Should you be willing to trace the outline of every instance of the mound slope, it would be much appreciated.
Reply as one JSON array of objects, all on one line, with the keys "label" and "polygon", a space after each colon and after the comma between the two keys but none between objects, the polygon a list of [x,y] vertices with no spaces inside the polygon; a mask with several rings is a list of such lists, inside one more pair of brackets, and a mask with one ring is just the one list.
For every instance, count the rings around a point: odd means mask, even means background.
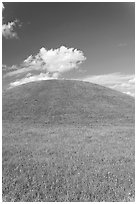
[{"label": "mound slope", "polygon": [[3,121],[20,121],[30,123],[55,124],[85,124],[89,125],[93,124],[114,123],[128,123],[133,122],[134,118],[134,98],[129,96],[102,86],[85,82],[65,80],[49,80],[47,81],[33,82],[16,87],[8,90],[3,93]]},{"label": "mound slope", "polygon": [[135,155],[134,120],[134,98],[116,91],[97,85],[85,82],[61,80],[51,80],[26,84],[7,90],[3,90],[3,111],[2,162],[2,179],[3,183],[2,187],[3,201],[10,202],[66,202],[74,202],[78,201],[83,202],[99,202],[103,201],[112,202],[134,201],[135,193]]}]

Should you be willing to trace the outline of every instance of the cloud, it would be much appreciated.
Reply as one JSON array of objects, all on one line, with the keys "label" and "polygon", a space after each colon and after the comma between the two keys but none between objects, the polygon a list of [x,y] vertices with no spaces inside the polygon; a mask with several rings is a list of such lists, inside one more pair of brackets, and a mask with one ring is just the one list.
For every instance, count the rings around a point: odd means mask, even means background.
[{"label": "cloud", "polygon": [[2,70],[3,70],[7,69],[7,65],[3,64],[2,66]]},{"label": "cloud", "polygon": [[68,48],[64,46],[59,47],[61,48],[56,49],[52,49],[48,50],[44,48],[41,48],[37,55],[31,55],[27,58],[17,67],[20,67],[16,70],[12,72],[8,73],[8,76],[11,76],[19,74],[26,73],[24,72],[38,71],[42,73],[48,73],[52,76],[60,76],[62,73],[70,71],[73,69],[78,69],[80,64],[84,61],[86,60],[86,58],[83,53],[82,51],[72,48]]},{"label": "cloud", "polygon": [[127,91],[128,92],[122,92],[129,95],[133,97],[135,97],[135,94],[131,92]]},{"label": "cloud", "polygon": [[110,73],[112,74],[98,75],[88,76],[82,79],[84,81],[86,81],[102,85],[119,91],[130,95],[133,96],[135,96],[135,76],[133,75],[127,75],[119,73]]},{"label": "cloud", "polygon": [[[17,69],[12,71],[12,70],[6,74],[6,76],[10,76],[19,75],[23,73],[31,71],[31,69],[25,68],[19,68]],[[12,65],[11,67],[15,67],[13,66],[18,67],[16,65]]]},{"label": "cloud", "polygon": [[14,38],[18,39],[18,35],[17,34],[14,30],[14,27],[17,27],[15,26],[20,25],[18,20],[16,20],[12,22],[8,22],[7,24],[3,24],[2,27],[2,34],[6,39],[10,39]]},{"label": "cloud", "polygon": [[[25,73],[28,73],[25,78],[19,79],[11,83],[10,82],[10,87],[14,87],[20,85],[34,81],[44,80],[51,79],[55,79],[59,78],[62,74],[62,73],[70,71],[73,69],[78,69],[80,64],[85,60],[87,60],[82,51],[72,48],[68,48],[64,46],[59,47],[61,48],[47,50],[43,46],[40,50],[35,56],[31,55],[26,59],[19,66],[20,68],[11,72],[7,73],[6,76],[16,76],[16,75],[20,76]],[[38,75],[32,75],[33,72],[40,72],[40,74]]]},{"label": "cloud", "polygon": [[31,63],[31,62],[33,58],[33,56],[31,55],[26,59],[24,60],[24,64],[26,64],[26,65],[30,63]]},{"label": "cloud", "polygon": [[4,64],[2,64],[2,69],[4,70],[11,71],[19,69],[18,68],[16,65],[8,66]]},{"label": "cloud", "polygon": [[[2,33],[3,37],[5,37],[7,39],[14,39],[12,38],[18,39],[19,38],[17,34],[17,32],[15,32],[14,28],[18,26],[19,27],[23,26],[22,25],[22,24],[19,20],[15,19],[16,20],[6,23],[8,24],[4,23],[2,25]],[[2,13],[5,9],[4,5],[2,2]],[[2,19],[4,19],[3,16]]]},{"label": "cloud", "polygon": [[5,8],[5,7],[3,3],[2,4],[2,12]]},{"label": "cloud", "polygon": [[24,73],[26,72],[37,71],[45,73],[50,73],[50,75],[58,76],[65,72],[71,71],[73,69],[79,69],[79,65],[84,61],[86,60],[86,58],[83,53],[82,51],[72,48],[68,48],[64,46],[61,46],[61,47],[57,49],[53,49],[47,50],[45,48],[41,48],[37,55],[31,55],[27,58],[19,65],[12,65],[18,67],[18,69],[14,71],[7,74],[9,76],[11,76]]},{"label": "cloud", "polygon": [[15,65],[9,66],[8,66],[4,64],[2,66],[2,70],[3,74],[8,75],[8,74],[13,72],[19,68]]},{"label": "cloud", "polygon": [[21,86],[19,85],[25,84],[31,82],[45,80],[49,80],[56,79],[56,76],[52,77],[54,76],[51,77],[48,73],[41,73],[38,75],[31,75],[31,73],[29,73],[26,75],[27,76],[21,79],[19,79],[14,82],[10,83],[10,88],[12,88],[16,86]]},{"label": "cloud", "polygon": [[[68,48],[64,46],[59,47],[61,48],[47,50],[43,46],[40,50],[35,56],[31,55],[20,64],[18,69],[14,69],[14,71],[6,73],[6,77],[15,76],[21,77],[24,73],[28,73],[24,78],[20,79],[17,80],[11,83],[10,82],[10,87],[14,87],[17,86],[34,81],[44,80],[55,79],[59,78],[65,72],[71,71],[73,69],[78,69],[80,64],[86,59],[82,51],[72,48]],[[39,73],[41,74],[34,75],[34,73]]]},{"label": "cloud", "polygon": [[54,73],[56,72],[61,73],[65,72],[78,68],[81,63],[86,59],[84,56],[82,51],[72,48],[68,48],[64,46],[59,47],[61,48],[47,50],[46,48],[42,47],[37,55],[33,56],[31,55],[26,59],[24,60],[23,64],[25,67],[29,67],[32,69],[39,69],[43,70],[47,72]]}]

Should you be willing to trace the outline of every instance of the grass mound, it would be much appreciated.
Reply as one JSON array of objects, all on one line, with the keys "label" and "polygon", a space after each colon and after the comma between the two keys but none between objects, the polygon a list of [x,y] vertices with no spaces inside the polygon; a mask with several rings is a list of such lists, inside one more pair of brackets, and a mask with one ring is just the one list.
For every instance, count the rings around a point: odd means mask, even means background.
[{"label": "grass mound", "polygon": [[134,201],[135,193],[135,176],[134,155],[135,151],[134,144],[134,99],[120,93],[100,86],[87,83],[66,81],[47,81],[40,83],[33,83],[11,89],[3,93],[3,143],[2,147],[3,173],[2,177],[3,181],[2,191],[3,195],[3,201],[10,202],[44,202],[67,201],[71,202],[76,201],[99,202],[104,201],[111,202]]},{"label": "grass mound", "polygon": [[97,85],[86,82],[73,81],[65,80],[48,80],[50,81],[34,82],[30,83],[19,86],[8,90],[3,93],[3,120],[10,121],[30,123],[39,123],[44,125],[47,124],[79,124],[83,125],[108,124],[130,123],[134,121],[134,98],[116,91]]}]

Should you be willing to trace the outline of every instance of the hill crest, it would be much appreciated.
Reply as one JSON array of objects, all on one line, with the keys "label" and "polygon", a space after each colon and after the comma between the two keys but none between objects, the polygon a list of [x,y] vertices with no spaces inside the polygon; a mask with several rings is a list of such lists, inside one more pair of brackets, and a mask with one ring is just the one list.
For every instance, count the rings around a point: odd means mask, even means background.
[{"label": "hill crest", "polygon": [[129,123],[134,120],[134,98],[127,95],[111,89],[104,87],[100,85],[94,84],[87,82],[83,82],[75,80],[47,80],[45,81],[41,81],[33,82],[12,88],[8,90],[3,92],[3,120],[13,121],[32,122],[32,123],[37,122],[43,124],[62,124],[66,123],[73,124],[85,124],[89,125],[93,124],[118,123],[125,122]]}]

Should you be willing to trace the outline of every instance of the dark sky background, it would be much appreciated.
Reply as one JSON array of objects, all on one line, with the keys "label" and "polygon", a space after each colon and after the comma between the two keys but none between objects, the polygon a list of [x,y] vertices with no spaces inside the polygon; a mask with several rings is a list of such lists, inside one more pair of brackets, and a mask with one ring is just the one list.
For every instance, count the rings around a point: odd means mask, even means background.
[{"label": "dark sky background", "polygon": [[[79,49],[83,51],[87,59],[82,65],[82,69],[86,71],[86,75],[90,74],[94,75],[111,73],[115,72],[119,72],[127,74],[133,74],[135,69],[134,61],[135,31],[134,29],[135,19],[134,3],[104,3],[95,3],[91,2],[85,3],[62,3],[58,2],[54,3],[25,3],[11,3],[4,3],[5,9],[3,13],[4,23],[18,19],[22,22],[22,27],[15,29],[20,39],[7,39],[3,38],[3,56],[2,54],[3,64],[10,66],[15,64],[19,64],[30,55],[37,54],[40,48],[44,47],[48,49],[60,47],[62,45]],[[74,71],[67,73],[70,78]],[[76,74],[80,74],[80,72]]]}]

